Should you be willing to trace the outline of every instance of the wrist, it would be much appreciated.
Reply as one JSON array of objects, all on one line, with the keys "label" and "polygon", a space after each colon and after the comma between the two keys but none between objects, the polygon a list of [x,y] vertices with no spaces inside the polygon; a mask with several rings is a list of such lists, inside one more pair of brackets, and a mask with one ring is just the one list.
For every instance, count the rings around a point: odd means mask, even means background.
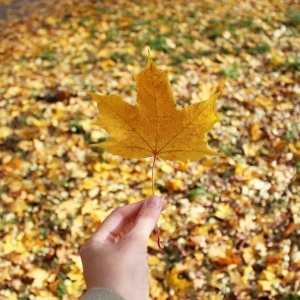
[{"label": "wrist", "polygon": [[109,300],[113,298],[115,300],[127,300],[121,296],[121,295],[110,289],[104,288],[90,288],[92,289],[88,289],[86,293],[82,296],[81,300]]}]

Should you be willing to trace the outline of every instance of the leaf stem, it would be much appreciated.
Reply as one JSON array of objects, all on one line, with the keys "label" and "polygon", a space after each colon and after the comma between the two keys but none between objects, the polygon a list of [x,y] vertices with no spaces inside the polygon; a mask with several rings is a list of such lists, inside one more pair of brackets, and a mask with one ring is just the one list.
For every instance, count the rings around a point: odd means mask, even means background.
[{"label": "leaf stem", "polygon": [[152,172],[152,195],[154,195],[154,179],[155,167],[156,159],[157,157],[155,153],[153,156]]},{"label": "leaf stem", "polygon": [[[157,156],[155,153],[153,156],[152,173],[152,195],[154,195],[154,181],[155,165]],[[162,249],[163,247],[161,246],[160,235],[160,231],[158,226],[156,223],[155,229],[157,237],[157,243],[159,248]]]}]

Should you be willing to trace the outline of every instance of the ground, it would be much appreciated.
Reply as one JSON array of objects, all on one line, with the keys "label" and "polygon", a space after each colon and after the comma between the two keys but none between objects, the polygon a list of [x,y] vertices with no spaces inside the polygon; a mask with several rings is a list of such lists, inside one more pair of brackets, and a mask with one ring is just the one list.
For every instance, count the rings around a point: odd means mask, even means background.
[{"label": "ground", "polygon": [[300,289],[300,99],[300,13],[298,1],[217,1],[104,1],[79,0],[56,1],[28,1],[16,2],[0,0],[1,31],[0,48],[0,206],[0,255],[0,299],[78,299],[85,289],[78,252],[80,247],[100,223],[114,208],[151,196],[151,158],[126,160],[89,145],[105,139],[105,131],[90,124],[98,118],[98,111],[85,90],[106,94],[115,93],[133,103],[136,96],[134,77],[146,65],[148,48],[156,65],[168,72],[177,104],[182,107],[206,99],[217,90],[223,92],[216,106],[221,118],[208,135],[209,145],[227,157],[210,157],[188,165],[158,159],[155,177],[155,193],[165,198],[168,204],[159,222],[163,249],[158,249],[154,232],[149,242],[150,286],[151,299],[167,300],[196,299],[300,299]]}]

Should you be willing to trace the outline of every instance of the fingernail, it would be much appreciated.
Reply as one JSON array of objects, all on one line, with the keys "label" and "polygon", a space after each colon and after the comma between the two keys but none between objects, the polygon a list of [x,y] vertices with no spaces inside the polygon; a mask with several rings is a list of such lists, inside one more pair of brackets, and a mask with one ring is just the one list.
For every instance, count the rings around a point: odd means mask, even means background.
[{"label": "fingernail", "polygon": [[148,200],[147,198],[146,205],[154,208],[157,209],[161,207],[161,199],[159,197],[155,196],[151,196]]}]

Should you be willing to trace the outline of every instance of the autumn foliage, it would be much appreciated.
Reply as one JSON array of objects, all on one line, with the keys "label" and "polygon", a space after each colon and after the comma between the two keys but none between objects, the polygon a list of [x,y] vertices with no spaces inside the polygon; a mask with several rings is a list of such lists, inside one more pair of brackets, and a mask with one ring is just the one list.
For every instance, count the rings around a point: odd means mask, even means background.
[{"label": "autumn foliage", "polygon": [[[149,242],[150,298],[160,300],[205,299],[271,299],[299,299],[300,265],[300,135],[299,70],[300,20],[299,3],[293,0],[265,1],[125,1],[121,0],[107,1],[78,0],[58,1],[20,1],[0,0],[0,299],[78,299],[85,289],[78,252],[80,247],[105,217],[116,207],[135,202],[152,194],[152,158],[143,158],[157,153],[154,193],[167,199],[167,207],[159,221],[163,250],[158,249],[154,233]],[[133,141],[146,152],[115,152],[116,144],[133,145]],[[162,150],[187,150],[193,144],[200,148],[190,158],[186,153],[170,156]],[[161,103],[162,97],[153,97],[156,84],[161,86],[169,102]],[[187,121],[197,107],[203,111],[195,123]],[[147,138],[147,143],[139,140],[133,131],[138,127],[143,129],[137,133]],[[117,113],[127,116],[123,123],[111,116]],[[200,159],[202,149],[207,154],[225,154]],[[113,102],[117,103],[112,111],[105,105]],[[149,48],[152,57],[146,65]],[[155,76],[157,80],[149,80],[149,74]],[[131,130],[130,136],[125,135],[126,128]],[[89,146],[97,143],[104,148]],[[85,91],[90,91],[95,103]],[[219,90],[223,94],[215,101]]]},{"label": "autumn foliage", "polygon": [[137,88],[137,100],[136,105],[132,105],[126,102],[116,95],[110,95],[106,96],[88,92],[97,103],[99,111],[100,119],[95,124],[105,129],[110,135],[109,140],[95,145],[109,150],[112,154],[121,156],[128,159],[133,158],[145,158],[153,156],[155,158],[163,158],[167,160],[177,161],[185,163],[199,160],[205,156],[220,156],[207,145],[206,136],[211,127],[218,119],[215,109],[215,101],[220,93],[213,95],[205,102],[200,102],[182,109],[178,109],[174,100],[172,90],[166,73],[158,69],[153,62],[149,53],[147,66],[141,73],[136,76]]}]

